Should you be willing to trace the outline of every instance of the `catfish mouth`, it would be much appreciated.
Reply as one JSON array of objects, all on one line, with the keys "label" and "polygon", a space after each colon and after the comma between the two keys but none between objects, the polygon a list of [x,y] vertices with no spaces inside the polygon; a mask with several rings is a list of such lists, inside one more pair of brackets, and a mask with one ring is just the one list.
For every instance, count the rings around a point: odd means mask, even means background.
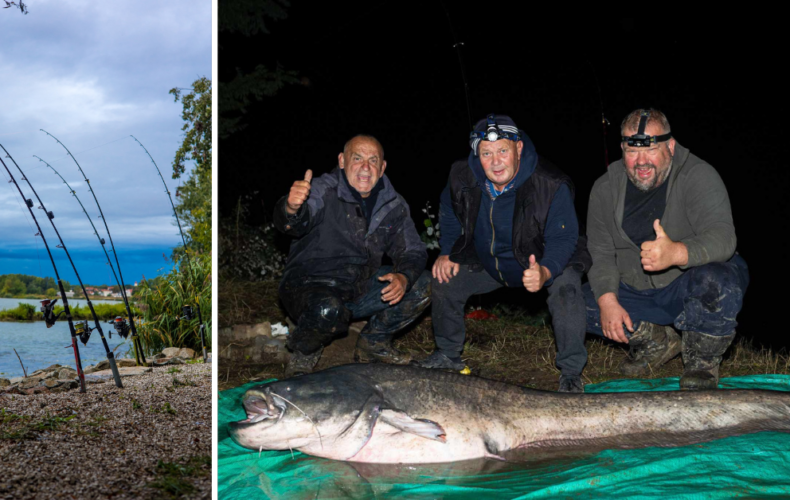
[{"label": "catfish mouth", "polygon": [[244,398],[243,405],[248,418],[244,420],[233,422],[229,424],[232,429],[245,429],[266,420],[274,420],[273,424],[278,423],[286,413],[287,406],[285,400],[274,394],[268,388],[262,393],[250,394]]}]

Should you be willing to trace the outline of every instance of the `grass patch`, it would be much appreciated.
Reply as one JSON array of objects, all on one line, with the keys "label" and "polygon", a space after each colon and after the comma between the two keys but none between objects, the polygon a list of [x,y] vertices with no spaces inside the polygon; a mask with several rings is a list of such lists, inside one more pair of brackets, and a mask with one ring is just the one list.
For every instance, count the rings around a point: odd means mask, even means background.
[{"label": "grass patch", "polygon": [[0,439],[5,440],[10,440],[33,439],[37,433],[48,431],[54,432],[60,430],[61,426],[68,423],[76,417],[76,415],[71,415],[64,417],[51,415],[47,412],[45,416],[41,421],[30,423],[32,417],[12,414],[2,410],[0,413]]},{"label": "grass patch", "polygon": [[285,320],[285,313],[280,309],[277,291],[280,282],[272,280],[257,282],[248,282],[231,279],[223,279],[219,281],[218,303],[218,320],[220,328],[232,326],[238,324],[254,324],[269,320],[273,323]]},{"label": "grass patch", "polygon": [[[550,316],[545,308],[535,307],[530,308],[510,305],[493,297],[486,303],[476,297],[470,300],[470,306],[481,306],[499,319],[466,320],[467,337],[462,357],[475,375],[544,390],[556,390],[560,373],[555,366],[556,349]],[[248,282],[220,280],[219,323],[221,327],[270,321],[274,323],[285,321],[286,313],[280,308],[276,281]],[[790,355],[785,351],[776,351],[756,346],[748,339],[740,337],[728,350],[720,367],[720,377],[764,374],[790,374]],[[627,357],[628,347],[593,335],[587,335],[588,362],[583,373],[585,383],[597,383],[609,380],[626,378],[619,371],[619,366]],[[261,378],[282,378],[285,367],[284,363],[260,365],[233,363],[222,360],[219,367],[219,383],[222,390]],[[434,350],[435,346],[430,315],[424,315],[395,342],[396,347],[410,351],[416,359],[422,359]],[[682,360],[680,355],[644,378],[679,377],[683,371]]]},{"label": "grass patch", "polygon": [[52,416],[47,412],[45,416],[41,421],[36,423],[31,426],[33,430],[40,431],[55,431],[59,430],[60,426],[67,423],[76,417],[76,415],[71,415],[66,417]]},{"label": "grass patch", "polygon": [[162,408],[156,408],[153,406],[149,406],[149,413],[165,413],[173,415],[177,415],[177,410],[172,407],[169,402],[165,402]]},{"label": "grass patch", "polygon": [[176,498],[195,493],[197,489],[189,479],[204,476],[210,474],[211,457],[202,455],[188,458],[184,463],[168,462],[158,461],[155,471],[157,478],[152,482],[148,483],[148,486],[159,490],[169,498]]},{"label": "grass patch", "polygon": [[166,373],[170,374],[179,373],[181,372],[181,370],[175,367],[172,367],[168,369]]},{"label": "grass patch", "polygon": [[183,380],[176,377],[173,377],[172,382],[173,387],[184,387],[182,386],[194,387],[198,385],[198,384],[188,378],[184,378]]}]

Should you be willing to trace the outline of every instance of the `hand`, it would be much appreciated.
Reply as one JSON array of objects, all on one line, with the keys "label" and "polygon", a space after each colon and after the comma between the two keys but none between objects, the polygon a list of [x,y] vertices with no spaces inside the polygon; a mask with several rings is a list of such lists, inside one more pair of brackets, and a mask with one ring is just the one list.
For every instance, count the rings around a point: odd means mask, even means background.
[{"label": "hand", "polygon": [[382,301],[387,302],[392,306],[400,302],[405,294],[407,283],[407,279],[403,274],[397,273],[388,273],[378,278],[379,281],[387,281],[391,283],[381,291],[382,297]]},{"label": "hand", "polygon": [[633,324],[629,315],[619,303],[618,299],[614,293],[607,293],[598,298],[598,303],[601,315],[601,324],[604,335],[608,338],[615,341],[625,343],[629,343],[628,339],[624,332],[623,323],[632,334],[634,331]]},{"label": "hand", "polygon": [[660,271],[675,265],[686,265],[688,262],[688,250],[684,243],[672,241],[666,234],[657,218],[653,225],[657,238],[653,241],[647,241],[641,244],[641,262],[645,271]]},{"label": "hand", "polygon": [[522,280],[525,288],[530,292],[536,292],[540,290],[547,280],[551,278],[551,272],[545,267],[538,264],[534,255],[530,255],[529,259],[530,267],[524,271]]},{"label": "hand", "polygon": [[285,209],[291,215],[296,214],[299,209],[309,196],[311,188],[312,170],[308,169],[305,173],[304,180],[299,181],[295,181],[290,190]]},{"label": "hand", "polygon": [[432,276],[440,282],[438,283],[448,283],[452,277],[457,275],[460,269],[460,265],[451,261],[450,260],[448,255],[442,255],[437,258],[432,268]]}]

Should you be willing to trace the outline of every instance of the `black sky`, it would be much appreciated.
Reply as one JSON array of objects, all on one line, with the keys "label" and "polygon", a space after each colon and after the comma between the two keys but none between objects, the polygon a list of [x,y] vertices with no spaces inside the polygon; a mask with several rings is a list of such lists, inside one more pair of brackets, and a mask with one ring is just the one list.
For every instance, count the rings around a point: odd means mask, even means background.
[{"label": "black sky", "polygon": [[[287,86],[274,97],[251,106],[246,117],[247,129],[219,142],[219,213],[227,217],[240,196],[254,193],[255,221],[270,220],[273,203],[310,167],[317,176],[332,169],[345,141],[356,133],[372,133],[383,142],[390,180],[410,204],[416,220],[427,201],[436,207],[452,161],[467,156],[469,124],[491,112],[509,114],[532,139],[539,153],[558,165],[575,180],[577,210],[583,221],[592,182],[605,172],[605,143],[610,162],[620,158],[619,123],[632,108],[651,106],[665,111],[677,141],[717,168],[729,190],[740,251],[750,265],[752,279],[739,320],[739,332],[773,348],[790,344],[783,327],[784,298],[780,288],[785,282],[783,241],[787,216],[788,165],[784,159],[786,46],[782,27],[764,21],[735,19],[714,23],[669,17],[569,20],[538,16],[530,8],[490,3],[491,8],[467,9],[454,2],[424,1],[333,2],[323,6],[294,2],[288,10],[288,19],[269,23],[270,34],[248,38],[220,33],[219,82],[230,80],[237,68],[247,72],[260,63],[296,70],[305,85]],[[604,142],[601,112],[611,121]],[[454,41],[459,45],[465,80]]]}]

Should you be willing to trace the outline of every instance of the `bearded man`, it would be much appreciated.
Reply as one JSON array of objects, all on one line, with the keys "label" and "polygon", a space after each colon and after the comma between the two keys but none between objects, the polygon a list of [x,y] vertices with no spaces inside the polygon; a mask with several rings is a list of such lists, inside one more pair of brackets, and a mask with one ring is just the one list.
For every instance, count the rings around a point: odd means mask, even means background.
[{"label": "bearded man", "polygon": [[719,367],[724,353],[735,337],[736,320],[749,279],[747,264],[736,252],[736,238],[728,195],[722,179],[713,167],[676,142],[665,115],[656,109],[636,109],[623,120],[621,128],[623,158],[611,164],[594,185],[589,202],[587,230],[589,250],[593,261],[584,290],[587,307],[587,331],[630,345],[630,358],[621,365],[622,374],[633,376],[645,375],[682,352],[684,371],[680,383],[681,389],[715,389],[718,385]]}]

